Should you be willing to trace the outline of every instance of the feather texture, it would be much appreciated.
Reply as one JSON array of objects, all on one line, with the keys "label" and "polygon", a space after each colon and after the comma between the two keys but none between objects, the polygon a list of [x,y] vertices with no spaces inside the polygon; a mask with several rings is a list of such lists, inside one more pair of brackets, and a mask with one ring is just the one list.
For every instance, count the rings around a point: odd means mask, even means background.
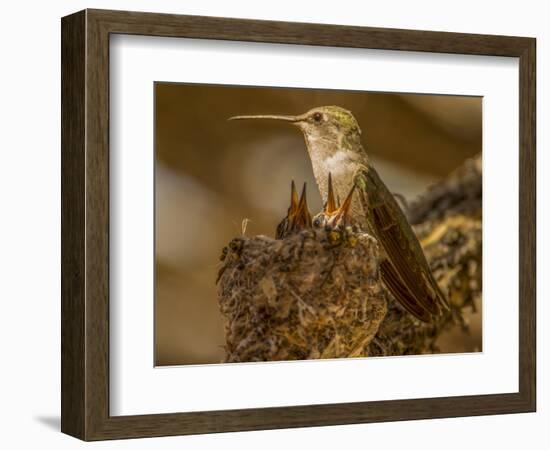
[{"label": "feather texture", "polygon": [[430,320],[431,315],[437,315],[441,313],[441,309],[448,309],[448,304],[432,273],[419,242],[413,230],[395,199],[372,166],[368,166],[359,172],[360,179],[356,178],[356,185],[364,192],[360,196],[367,215],[368,227],[375,235],[386,254],[387,260],[381,263],[381,275],[386,286],[398,301],[412,314],[419,319],[426,322]]}]

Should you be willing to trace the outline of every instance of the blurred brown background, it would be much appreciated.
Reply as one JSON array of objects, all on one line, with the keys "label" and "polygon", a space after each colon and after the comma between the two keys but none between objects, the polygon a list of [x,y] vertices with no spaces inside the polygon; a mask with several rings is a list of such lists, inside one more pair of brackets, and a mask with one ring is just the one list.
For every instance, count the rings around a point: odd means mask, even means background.
[{"label": "blurred brown background", "polygon": [[[482,105],[480,97],[354,92],[347,91],[155,83],[156,171],[156,265],[155,344],[157,365],[219,363],[223,353],[223,325],[218,311],[215,280],[222,248],[234,237],[241,234],[242,219],[249,219],[246,235],[264,234],[272,237],[277,224],[285,214],[288,206],[290,180],[309,182],[308,199],[312,211],[320,211],[321,203],[301,133],[289,124],[264,122],[227,122],[229,116],[244,114],[300,114],[316,106],[337,105],[352,111],[362,128],[363,143],[379,173],[391,190],[412,199],[432,183],[444,177],[466,159],[481,151]],[[481,348],[481,320],[477,315],[471,318],[471,333],[466,336],[456,331],[440,338],[440,346],[443,351],[472,351]]]}]

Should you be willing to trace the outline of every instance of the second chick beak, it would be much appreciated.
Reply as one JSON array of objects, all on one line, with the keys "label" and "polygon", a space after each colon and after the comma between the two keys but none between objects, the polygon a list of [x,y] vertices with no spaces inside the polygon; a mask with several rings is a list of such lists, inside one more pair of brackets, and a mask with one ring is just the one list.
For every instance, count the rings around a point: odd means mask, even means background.
[{"label": "second chick beak", "polygon": [[331,172],[329,172],[328,179],[328,189],[327,200],[325,206],[324,211],[327,215],[331,215],[336,212],[337,208],[334,195]]},{"label": "second chick beak", "polygon": [[336,211],[331,219],[334,226],[345,225],[346,220],[348,216],[351,206],[354,192],[356,187],[354,184],[351,189],[343,203]]}]

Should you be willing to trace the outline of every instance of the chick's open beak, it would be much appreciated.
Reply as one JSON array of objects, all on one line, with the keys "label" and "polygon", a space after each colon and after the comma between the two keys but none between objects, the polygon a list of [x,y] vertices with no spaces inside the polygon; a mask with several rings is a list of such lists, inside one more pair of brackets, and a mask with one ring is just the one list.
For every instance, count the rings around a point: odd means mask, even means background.
[{"label": "chick's open beak", "polygon": [[297,212],[295,217],[292,223],[292,230],[299,231],[306,228],[310,228],[312,225],[312,217],[308,208],[307,201],[307,194],[306,190],[307,188],[306,183],[304,183],[298,206]]},{"label": "chick's open beak", "polygon": [[329,171],[328,182],[328,189],[327,200],[324,211],[327,215],[329,215],[333,214],[336,210],[337,209],[334,195],[331,173]]},{"label": "chick's open beak", "polygon": [[291,194],[290,207],[289,207],[287,216],[290,218],[295,216],[298,211],[299,202],[294,180],[292,180],[291,185]]},{"label": "chick's open beak", "polygon": [[334,219],[334,223],[346,222],[345,221],[349,213],[352,202],[353,195],[355,190],[355,185],[353,185],[351,189],[343,203],[338,209],[335,213]]}]

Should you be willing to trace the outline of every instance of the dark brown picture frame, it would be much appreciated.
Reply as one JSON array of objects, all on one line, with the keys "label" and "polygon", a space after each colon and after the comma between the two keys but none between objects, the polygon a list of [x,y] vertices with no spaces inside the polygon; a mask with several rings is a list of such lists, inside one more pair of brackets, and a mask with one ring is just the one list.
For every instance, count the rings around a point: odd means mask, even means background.
[{"label": "dark brown picture frame", "polygon": [[[85,440],[94,440],[314,426],[511,413],[535,411],[536,405],[536,224],[536,143],[535,106],[536,40],[531,38],[280,22],[98,10],[87,10],[62,18],[62,381],[62,408],[61,427],[63,432]],[[110,34],[126,34],[359,48],[514,57],[519,58],[520,177],[519,196],[519,393],[280,407],[253,409],[126,416],[109,416],[109,38]]]}]

